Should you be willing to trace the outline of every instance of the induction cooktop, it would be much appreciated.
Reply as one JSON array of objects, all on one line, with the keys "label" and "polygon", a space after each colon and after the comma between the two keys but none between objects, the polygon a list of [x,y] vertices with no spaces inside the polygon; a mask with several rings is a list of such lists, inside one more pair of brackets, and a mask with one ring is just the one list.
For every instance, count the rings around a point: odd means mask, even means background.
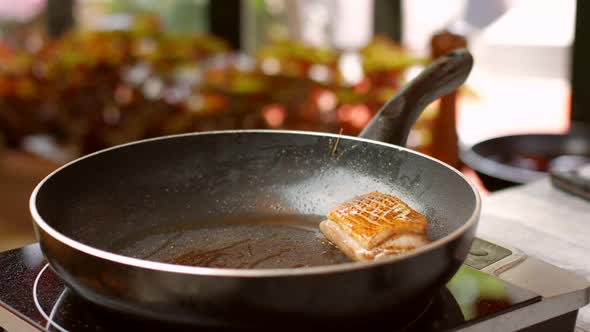
[{"label": "induction cooktop", "polygon": [[[368,330],[372,325],[379,326],[386,324],[394,331],[574,331],[578,309],[587,304],[590,285],[582,278],[543,262],[528,257],[518,250],[477,238],[465,263],[447,285],[437,293],[423,310],[412,315],[388,312],[381,317],[362,322],[364,328]],[[46,262],[38,244],[34,244],[0,254],[0,327],[8,332],[35,331],[127,331],[133,330],[188,331],[217,330],[217,326],[188,326],[166,322],[161,322],[114,311],[96,305],[80,297],[67,287]],[[273,330],[288,330],[288,325],[273,321]],[[350,327],[351,322],[339,321],[333,323],[335,328],[341,325]]]}]

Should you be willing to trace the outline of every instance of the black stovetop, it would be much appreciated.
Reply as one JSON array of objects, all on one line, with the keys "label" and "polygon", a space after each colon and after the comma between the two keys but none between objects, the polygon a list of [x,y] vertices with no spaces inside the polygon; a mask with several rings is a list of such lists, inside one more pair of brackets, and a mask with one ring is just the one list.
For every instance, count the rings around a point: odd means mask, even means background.
[{"label": "black stovetop", "polygon": [[[29,322],[33,329],[55,331],[127,331],[131,329],[146,330],[204,330],[204,327],[184,327],[150,321],[101,308],[79,297],[70,290],[64,284],[46,263],[38,245],[31,245],[18,249],[0,253],[0,310],[8,310],[21,319]],[[412,322],[404,331],[457,331],[481,320],[500,319],[502,314],[542,300],[540,296],[510,284],[463,264],[459,271],[441,292],[434,298],[429,307]],[[393,311],[386,320],[393,321],[401,318]]]}]

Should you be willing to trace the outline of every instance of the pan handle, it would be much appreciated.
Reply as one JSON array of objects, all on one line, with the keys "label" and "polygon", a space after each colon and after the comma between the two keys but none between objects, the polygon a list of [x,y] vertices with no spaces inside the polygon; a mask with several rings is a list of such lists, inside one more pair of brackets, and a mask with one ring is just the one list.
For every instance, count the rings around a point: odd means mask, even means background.
[{"label": "pan handle", "polygon": [[415,121],[426,107],[432,102],[460,87],[466,80],[470,73],[473,66],[473,57],[466,49],[457,49],[439,58],[425,68],[420,74],[407,84],[391,99],[382,107],[360,134],[359,137],[380,141],[401,146],[405,146],[410,131]]}]

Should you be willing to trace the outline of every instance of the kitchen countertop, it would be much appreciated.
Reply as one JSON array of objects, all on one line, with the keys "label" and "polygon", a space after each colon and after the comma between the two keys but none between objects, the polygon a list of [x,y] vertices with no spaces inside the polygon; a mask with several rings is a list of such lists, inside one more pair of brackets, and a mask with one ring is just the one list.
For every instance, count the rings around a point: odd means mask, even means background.
[{"label": "kitchen countertop", "polygon": [[[515,187],[494,193],[484,198],[482,212],[477,234],[500,244],[504,243],[522,250],[529,256],[537,258],[590,279],[590,201],[571,195],[553,187],[549,179],[544,179],[522,186]],[[576,332],[590,332],[590,305],[580,309]]]},{"label": "kitchen countertop", "polygon": [[28,205],[29,197],[35,186],[47,175],[58,167],[58,164],[52,162],[24,152],[4,150],[0,152],[0,252],[31,243],[35,241]]}]

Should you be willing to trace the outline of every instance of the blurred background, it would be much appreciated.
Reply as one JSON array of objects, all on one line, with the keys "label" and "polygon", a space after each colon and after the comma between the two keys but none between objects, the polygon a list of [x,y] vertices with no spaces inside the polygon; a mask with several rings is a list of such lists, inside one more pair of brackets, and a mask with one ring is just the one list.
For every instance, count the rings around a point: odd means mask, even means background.
[{"label": "blurred background", "polygon": [[[588,58],[589,31],[581,22],[589,17],[589,6],[582,1],[518,0],[410,0],[217,0],[21,0],[0,2],[0,250],[33,241],[27,204],[29,194],[38,181],[60,165],[79,156],[122,143],[156,136],[210,130],[260,128],[308,130],[357,135],[377,110],[430,61],[455,48],[467,46],[475,57],[475,67],[465,86],[429,106],[414,126],[408,146],[448,163],[469,175],[484,194],[525,182],[533,178],[509,178],[521,168],[537,174],[547,172],[550,162],[561,154],[590,155],[584,146],[590,117],[588,89],[588,65],[579,59]],[[500,136],[533,133],[576,136],[575,152],[552,151],[550,156],[533,153],[507,156],[493,151],[484,156],[475,154],[477,144]],[[493,169],[477,166],[485,158],[508,167],[508,175],[493,175]],[[567,159],[570,165],[586,161]],[[530,146],[547,145],[533,141]]]}]

